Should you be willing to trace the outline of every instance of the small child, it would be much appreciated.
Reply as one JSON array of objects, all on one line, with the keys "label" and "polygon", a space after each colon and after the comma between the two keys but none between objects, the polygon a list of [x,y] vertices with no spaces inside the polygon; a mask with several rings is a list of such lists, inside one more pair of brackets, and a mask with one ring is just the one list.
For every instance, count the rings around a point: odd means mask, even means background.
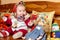
[{"label": "small child", "polygon": [[[15,16],[11,16],[10,18],[12,19],[7,21],[8,18],[4,17],[3,18],[4,21],[8,24],[10,24],[7,22],[12,21],[10,23],[11,27],[7,28],[9,29],[3,30],[0,32],[0,37],[5,37],[11,35],[9,34],[13,34],[13,38],[15,39],[19,38],[23,36],[28,32],[27,27],[28,23],[30,23],[30,21],[31,20],[27,19],[26,15],[27,15],[24,4],[22,3],[24,2],[20,2],[16,5],[15,5],[13,9],[15,13]],[[26,17],[26,18],[25,19],[25,17]],[[5,19],[6,19],[6,20],[5,21]]]}]

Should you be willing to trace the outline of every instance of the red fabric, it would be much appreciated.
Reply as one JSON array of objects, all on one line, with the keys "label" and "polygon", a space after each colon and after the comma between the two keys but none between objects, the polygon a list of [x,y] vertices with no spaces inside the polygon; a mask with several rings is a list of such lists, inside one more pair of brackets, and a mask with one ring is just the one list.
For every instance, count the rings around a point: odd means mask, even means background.
[{"label": "red fabric", "polygon": [[[18,31],[12,31],[12,30],[11,26],[5,31],[7,31],[11,34],[14,34],[20,31],[21,32],[23,33],[23,37],[27,32],[27,30],[21,29]],[[12,25],[11,19],[8,19],[6,22],[7,26],[8,25]],[[28,24],[31,19],[29,17],[25,22],[28,27],[29,27]],[[33,30],[35,26],[33,25],[31,26],[32,30]]]},{"label": "red fabric", "polygon": [[30,28],[34,27],[34,25],[30,26],[28,24],[31,19],[30,20],[30,16],[25,22],[28,28]]},{"label": "red fabric", "polygon": [[31,17],[31,20],[36,20],[37,19],[37,15],[31,15],[30,19]]},{"label": "red fabric", "polygon": [[0,30],[3,29],[4,29],[4,30],[8,28],[8,27],[2,19],[0,21]]},{"label": "red fabric", "polygon": [[11,34],[14,34],[18,32],[22,32],[23,33],[23,37],[28,31],[23,29],[21,29],[17,31],[12,31],[11,27],[6,30]]},{"label": "red fabric", "polygon": [[[6,30],[11,34],[13,34],[17,32],[18,31],[14,31],[13,33],[11,26]],[[7,19],[6,24],[8,25],[12,25],[11,19]],[[26,20],[26,22],[27,22],[27,21]]]},{"label": "red fabric", "polygon": [[14,33],[20,32],[15,30],[13,33],[16,34]]},{"label": "red fabric", "polygon": [[5,13],[4,16],[8,18],[10,17],[10,14],[9,13]]},{"label": "red fabric", "polygon": [[10,32],[8,33],[12,35],[13,34],[15,33],[13,32],[11,27],[9,27],[6,31]]},{"label": "red fabric", "polygon": [[36,26],[32,25],[33,26],[29,26],[28,24],[31,19],[29,17],[25,22],[28,27],[31,28],[31,32]]},{"label": "red fabric", "polygon": [[[8,18],[6,22],[5,21],[6,24],[11,26],[12,24],[11,19]],[[25,22],[28,27],[29,27],[28,24],[31,19],[29,17]]]},{"label": "red fabric", "polygon": [[26,25],[29,27],[28,24],[30,20],[30,18],[27,18],[29,19],[25,20]]},{"label": "red fabric", "polygon": [[8,26],[7,25],[3,25],[2,29],[6,30],[7,28],[8,30]]},{"label": "red fabric", "polygon": [[25,36],[25,34],[29,31],[22,29],[21,29],[18,31],[23,33],[23,36]]},{"label": "red fabric", "polygon": [[0,24],[0,30],[4,29],[4,30],[8,28],[9,27],[4,24]]},{"label": "red fabric", "polygon": [[4,38],[5,37],[7,36],[6,32],[1,32]]},{"label": "red fabric", "polygon": [[35,29],[34,28],[37,26],[32,26],[31,31]]},{"label": "red fabric", "polygon": [[7,26],[11,26],[12,24],[12,22],[10,18],[8,18],[6,22],[5,22]]},{"label": "red fabric", "polygon": [[14,12],[15,14],[17,6],[15,4],[13,8],[12,11],[13,12]]}]

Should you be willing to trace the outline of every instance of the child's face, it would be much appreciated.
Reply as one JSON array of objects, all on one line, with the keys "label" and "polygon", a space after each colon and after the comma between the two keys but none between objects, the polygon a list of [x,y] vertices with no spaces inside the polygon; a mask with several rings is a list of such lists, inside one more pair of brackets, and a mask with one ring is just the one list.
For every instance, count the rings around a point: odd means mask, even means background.
[{"label": "child's face", "polygon": [[19,16],[25,16],[26,15],[26,11],[24,6],[22,5],[18,5],[17,8],[16,15]]}]

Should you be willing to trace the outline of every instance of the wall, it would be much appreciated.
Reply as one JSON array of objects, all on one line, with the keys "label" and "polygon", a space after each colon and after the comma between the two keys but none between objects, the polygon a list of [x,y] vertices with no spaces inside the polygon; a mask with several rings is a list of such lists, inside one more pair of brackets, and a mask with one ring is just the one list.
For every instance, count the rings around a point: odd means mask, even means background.
[{"label": "wall", "polygon": [[[16,2],[22,1],[20,0],[1,0],[1,4],[13,3],[18,3]],[[49,1],[56,2],[60,2],[60,0],[32,0],[33,1]],[[31,1],[31,0],[21,0],[27,2],[25,1]]]}]

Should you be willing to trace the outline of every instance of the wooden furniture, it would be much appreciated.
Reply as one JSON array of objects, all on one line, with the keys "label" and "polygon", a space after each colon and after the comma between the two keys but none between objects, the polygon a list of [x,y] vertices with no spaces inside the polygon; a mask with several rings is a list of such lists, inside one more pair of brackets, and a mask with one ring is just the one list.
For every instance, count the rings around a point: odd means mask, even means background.
[{"label": "wooden furniture", "polygon": [[[55,15],[60,15],[60,3],[56,2],[52,2],[44,1],[34,1],[32,2],[25,2],[26,6],[25,4],[26,8],[26,10],[29,12],[33,11],[31,10],[42,11],[50,11],[55,10],[56,11]],[[8,4],[0,5],[0,12],[3,12],[9,9],[11,10],[13,7],[15,3],[12,3]]]},{"label": "wooden furniture", "polygon": [[16,39],[13,39],[11,35],[10,36],[2,38],[0,38],[0,40],[24,40],[20,38]]},{"label": "wooden furniture", "polygon": [[41,11],[50,11],[55,10],[56,11],[55,15],[60,15],[60,3],[49,2],[45,1],[39,1],[37,2],[26,2],[26,7],[28,12],[31,12],[32,10]]},{"label": "wooden furniture", "polygon": [[0,4],[1,4],[1,0],[0,0]]}]

